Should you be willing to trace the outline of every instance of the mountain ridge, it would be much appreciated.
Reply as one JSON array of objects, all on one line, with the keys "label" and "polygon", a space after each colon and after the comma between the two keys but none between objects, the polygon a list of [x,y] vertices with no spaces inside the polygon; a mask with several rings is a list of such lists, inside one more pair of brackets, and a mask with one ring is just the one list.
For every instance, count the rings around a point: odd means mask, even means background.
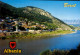
[{"label": "mountain ridge", "polygon": [[[71,30],[71,27],[69,26],[65,23],[59,19],[51,15],[52,14],[44,10],[45,9],[37,8],[37,7],[33,7],[33,6],[27,6],[27,7],[23,7],[23,8],[17,8],[10,5],[9,5],[8,4],[6,5],[7,4],[0,1],[0,11],[1,13],[0,13],[0,16],[4,16],[5,18],[7,16],[15,17],[15,18],[22,17],[24,19],[24,18],[27,18],[28,20],[33,21],[40,23],[40,24],[44,24],[44,25],[48,26],[49,29],[61,28],[62,30]],[[5,7],[6,6],[6,7]]]}]

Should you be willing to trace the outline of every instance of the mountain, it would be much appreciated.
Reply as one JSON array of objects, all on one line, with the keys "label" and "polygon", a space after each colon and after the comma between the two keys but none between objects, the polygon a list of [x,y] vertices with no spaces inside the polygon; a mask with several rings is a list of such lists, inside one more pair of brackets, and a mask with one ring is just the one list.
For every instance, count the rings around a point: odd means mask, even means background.
[{"label": "mountain", "polygon": [[68,24],[80,24],[80,20],[79,19],[77,20],[62,20]]},{"label": "mountain", "polygon": [[32,21],[37,22],[37,23],[46,25],[49,29],[52,29],[59,28],[63,30],[71,30],[71,27],[59,19],[53,16],[48,12],[42,9],[36,7],[30,6],[19,8],[14,7],[8,4],[4,3],[0,1],[0,16],[3,17],[9,16],[12,17],[17,18],[22,17],[24,19],[29,19],[27,20]]}]

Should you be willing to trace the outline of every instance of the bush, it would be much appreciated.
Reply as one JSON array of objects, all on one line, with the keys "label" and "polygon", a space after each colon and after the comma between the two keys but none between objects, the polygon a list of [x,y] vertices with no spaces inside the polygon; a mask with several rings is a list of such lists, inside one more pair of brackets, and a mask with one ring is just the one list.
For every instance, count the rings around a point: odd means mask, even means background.
[{"label": "bush", "polygon": [[51,50],[47,50],[43,52],[39,55],[51,55]]},{"label": "bush", "polygon": [[40,55],[80,55],[80,45],[76,48],[78,49],[72,49],[68,51],[60,50],[55,50],[53,51],[47,50],[41,53]]}]

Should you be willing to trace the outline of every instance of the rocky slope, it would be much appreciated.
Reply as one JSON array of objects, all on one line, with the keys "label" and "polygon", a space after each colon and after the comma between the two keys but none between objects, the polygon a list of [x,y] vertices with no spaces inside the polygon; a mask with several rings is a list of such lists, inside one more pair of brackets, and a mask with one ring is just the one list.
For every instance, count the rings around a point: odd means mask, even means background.
[{"label": "rocky slope", "polygon": [[23,11],[24,13],[29,14],[30,12],[42,15],[50,18],[53,24],[56,24],[54,25],[58,26],[59,29],[64,30],[71,30],[71,28],[66,24],[64,22],[53,16],[48,12],[42,9],[36,7],[28,6],[29,7],[25,7]]}]

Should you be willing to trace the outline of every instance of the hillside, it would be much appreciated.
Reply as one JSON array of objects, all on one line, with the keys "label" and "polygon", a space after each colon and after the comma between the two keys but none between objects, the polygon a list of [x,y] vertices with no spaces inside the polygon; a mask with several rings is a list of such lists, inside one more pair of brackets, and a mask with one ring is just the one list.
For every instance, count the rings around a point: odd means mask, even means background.
[{"label": "hillside", "polygon": [[8,17],[6,16],[17,18],[22,17],[24,20],[25,18],[28,19],[30,21],[32,21],[37,22],[37,23],[46,25],[49,29],[53,29],[58,28],[62,30],[71,30],[71,27],[69,26],[59,19],[53,16],[48,12],[42,9],[36,7],[30,6],[25,7],[21,8],[17,8],[7,4],[0,1],[0,16],[3,17]]}]

